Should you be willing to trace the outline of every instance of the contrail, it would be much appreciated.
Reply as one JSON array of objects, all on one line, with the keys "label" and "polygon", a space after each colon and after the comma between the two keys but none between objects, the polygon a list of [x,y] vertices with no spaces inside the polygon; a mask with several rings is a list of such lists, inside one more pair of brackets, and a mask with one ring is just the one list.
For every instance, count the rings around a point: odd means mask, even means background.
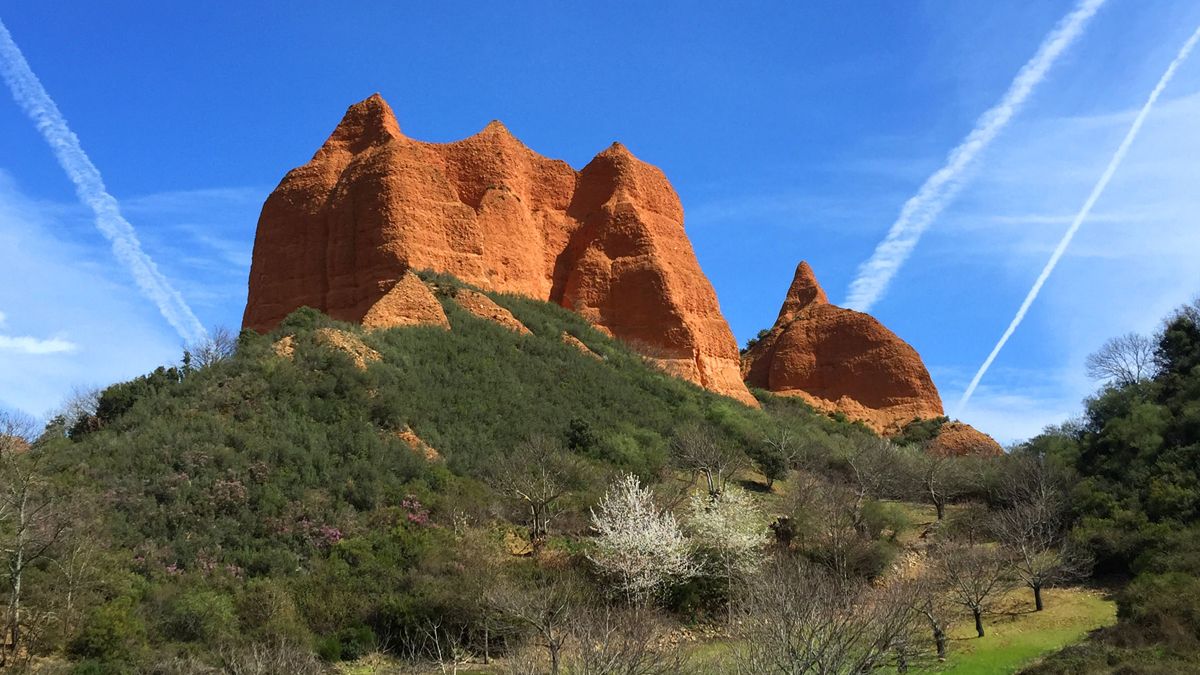
[{"label": "contrail", "polygon": [[956,415],[962,412],[982,379],[1000,352],[1022,321],[1040,291],[1096,202],[1106,188],[1131,146],[1153,106],[1180,66],[1187,58],[1200,39],[1200,27],[1198,27],[1178,53],[1154,88],[1098,181],[1033,285],[1007,328],[971,381],[958,404]]},{"label": "contrail", "polygon": [[186,342],[193,342],[204,337],[206,332],[188,305],[142,249],[134,228],[120,213],[118,202],[105,188],[101,175],[82,148],[77,137],[70,129],[65,119],[32,70],[4,24],[0,20],[0,72],[17,102],[34,123],[52,149],[60,165],[74,185],[77,197],[93,211],[96,226],[111,243],[115,257],[130,271],[142,293],[155,303],[163,316]]},{"label": "contrail", "polygon": [[927,179],[915,195],[904,204],[898,217],[869,260],[860,266],[844,303],[849,308],[866,311],[881,298],[895,275],[911,253],[923,233],[961,189],[965,181],[964,173],[974,160],[1008,124],[1059,57],[1084,31],[1087,23],[1106,0],[1080,0],[1044,39],[1034,56],[1023,66],[1000,101],[979,117],[974,128],[962,142],[950,152],[944,165]]}]

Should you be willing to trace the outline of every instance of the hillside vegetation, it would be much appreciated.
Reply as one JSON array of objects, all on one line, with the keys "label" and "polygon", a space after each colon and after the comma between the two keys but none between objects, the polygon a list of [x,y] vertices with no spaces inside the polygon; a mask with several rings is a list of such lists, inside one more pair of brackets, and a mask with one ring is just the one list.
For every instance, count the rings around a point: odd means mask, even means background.
[{"label": "hillside vegetation", "polygon": [[[1046,435],[1004,457],[938,457],[923,452],[942,422],[918,423],[891,441],[792,401],[757,392],[763,409],[752,409],[671,377],[565,309],[520,297],[488,294],[533,332],[525,335],[465,311],[454,301],[462,283],[428,273],[453,328],[413,327],[369,332],[301,308],[268,336],[251,333],[194,347],[181,362],[76,402],[41,431],[14,415],[0,415],[0,554],[7,573],[1,661],[51,672],[278,673],[413,671],[598,673],[922,671],[966,662],[1016,638],[1015,625],[1052,625],[1079,603],[1065,587],[1087,577],[1091,569],[1142,571],[1128,554],[1147,541],[1118,538],[1080,496],[1104,491],[1087,467],[1109,450],[1080,451],[1083,436]],[[1161,604],[1187,584],[1176,574],[1182,542],[1128,589]],[[1023,641],[1020,662],[1076,638],[1079,622],[1052,639]],[[1179,523],[1160,510],[1143,522],[1166,547]],[[1150,609],[1122,600],[1121,626],[1147,624]],[[1186,395],[1164,366],[1155,372],[1166,402]],[[1144,454],[1146,463],[1171,456],[1165,441]],[[1138,482],[1120,509],[1141,508]],[[1163,493],[1147,470],[1146,495]]]},{"label": "hillside vegetation", "polygon": [[1200,304],[1200,300],[1168,317],[1154,340],[1135,335],[1113,339],[1089,364],[1107,379],[1105,386],[1087,401],[1082,419],[1048,430],[1028,443],[1028,447],[1073,468],[1079,478],[1071,494],[1076,525],[1072,536],[1095,555],[1095,573],[1126,584],[1117,595],[1119,623],[1085,644],[1064,651],[1029,672],[1044,673],[1179,673],[1200,671]]}]

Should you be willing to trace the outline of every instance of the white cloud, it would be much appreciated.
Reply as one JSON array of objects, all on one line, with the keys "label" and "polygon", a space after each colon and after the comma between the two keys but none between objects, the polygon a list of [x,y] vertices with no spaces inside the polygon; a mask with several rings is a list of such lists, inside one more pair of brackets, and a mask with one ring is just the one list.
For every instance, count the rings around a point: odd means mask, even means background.
[{"label": "white cloud", "polygon": [[36,355],[62,353],[75,351],[78,347],[72,342],[59,338],[41,339],[25,336],[11,336],[0,334],[0,351],[11,351],[31,355]]},{"label": "white cloud", "polygon": [[989,434],[1006,447],[1035,436],[1048,426],[1060,424],[1074,416],[1083,408],[1080,402],[1056,397],[1044,398],[1028,395],[1020,391],[1010,391],[998,388],[979,387],[974,396],[972,404],[962,415],[962,420]]}]

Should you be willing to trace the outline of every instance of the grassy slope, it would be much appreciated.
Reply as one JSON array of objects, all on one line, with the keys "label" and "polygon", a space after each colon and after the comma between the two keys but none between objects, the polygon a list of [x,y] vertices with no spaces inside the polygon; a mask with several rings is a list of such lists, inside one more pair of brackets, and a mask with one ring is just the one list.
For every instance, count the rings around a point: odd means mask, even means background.
[{"label": "grassy slope", "polygon": [[1014,592],[1008,603],[1009,614],[993,617],[985,624],[987,635],[983,638],[975,637],[973,625],[963,621],[953,629],[949,662],[933,672],[961,675],[996,675],[1013,673],[1042,656],[1083,639],[1092,630],[1116,623],[1116,605],[1096,590],[1077,588],[1045,590],[1046,609],[1040,613],[1030,611],[1031,600],[1027,591]]},{"label": "grassy slope", "polygon": [[[950,654],[947,663],[930,671],[960,675],[989,675],[1012,674],[1042,656],[1081,640],[1092,630],[1115,623],[1116,604],[1095,590],[1077,588],[1044,590],[1046,608],[1042,613],[1032,612],[1032,598],[1028,590],[1020,589],[1012,593],[1003,606],[1005,613],[987,619],[985,626],[987,635],[981,639],[976,637],[973,625],[965,619],[956,624],[951,632]],[[925,504],[899,503],[900,507],[909,515],[911,527],[899,535],[898,539],[905,547],[920,547],[920,533],[936,521],[933,506]],[[952,514],[961,507],[952,505],[948,512]]]},{"label": "grassy slope", "polygon": [[[963,619],[953,627],[949,658],[946,664],[924,671],[930,673],[964,675],[1010,675],[1050,653],[1080,641],[1091,631],[1116,622],[1116,605],[1100,592],[1082,587],[1044,590],[1047,609],[1040,613],[1031,611],[1032,598],[1026,590],[1015,591],[1005,602],[1003,614],[989,618],[985,626],[988,634],[982,639],[976,638],[969,620]],[[897,536],[900,543],[907,548],[922,546],[920,535],[935,520],[933,508],[925,504],[895,502],[909,517],[911,525]],[[696,644],[690,651],[697,672],[720,673],[722,661],[728,657],[733,644],[723,640]],[[777,490],[786,489],[787,483],[777,484]]]}]

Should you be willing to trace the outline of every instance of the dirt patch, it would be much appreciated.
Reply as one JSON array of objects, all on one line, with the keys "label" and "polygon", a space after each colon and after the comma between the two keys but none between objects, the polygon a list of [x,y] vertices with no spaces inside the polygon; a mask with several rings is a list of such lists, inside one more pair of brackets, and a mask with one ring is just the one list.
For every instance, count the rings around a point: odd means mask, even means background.
[{"label": "dirt patch", "polygon": [[288,335],[276,341],[273,345],[273,351],[277,356],[291,360],[294,356],[295,348],[295,343],[294,336]]},{"label": "dirt patch", "polygon": [[533,333],[507,309],[497,304],[487,295],[468,289],[459,289],[454,296],[455,302],[465,310],[477,317],[494,322],[521,334],[529,335]]},{"label": "dirt patch", "polygon": [[320,328],[314,334],[317,343],[343,352],[351,356],[357,368],[361,370],[366,370],[368,362],[381,360],[381,356],[378,352],[368,346],[357,336],[342,330],[330,328]]},{"label": "dirt patch", "polygon": [[595,352],[575,336],[569,333],[564,331],[561,336],[562,341],[566,344],[574,347],[584,354],[601,361],[603,357]]},{"label": "dirt patch", "polygon": [[440,461],[441,457],[437,450],[429,445],[414,432],[408,425],[396,432],[396,436],[410,448],[414,452],[423,457],[426,461],[433,462]]}]

